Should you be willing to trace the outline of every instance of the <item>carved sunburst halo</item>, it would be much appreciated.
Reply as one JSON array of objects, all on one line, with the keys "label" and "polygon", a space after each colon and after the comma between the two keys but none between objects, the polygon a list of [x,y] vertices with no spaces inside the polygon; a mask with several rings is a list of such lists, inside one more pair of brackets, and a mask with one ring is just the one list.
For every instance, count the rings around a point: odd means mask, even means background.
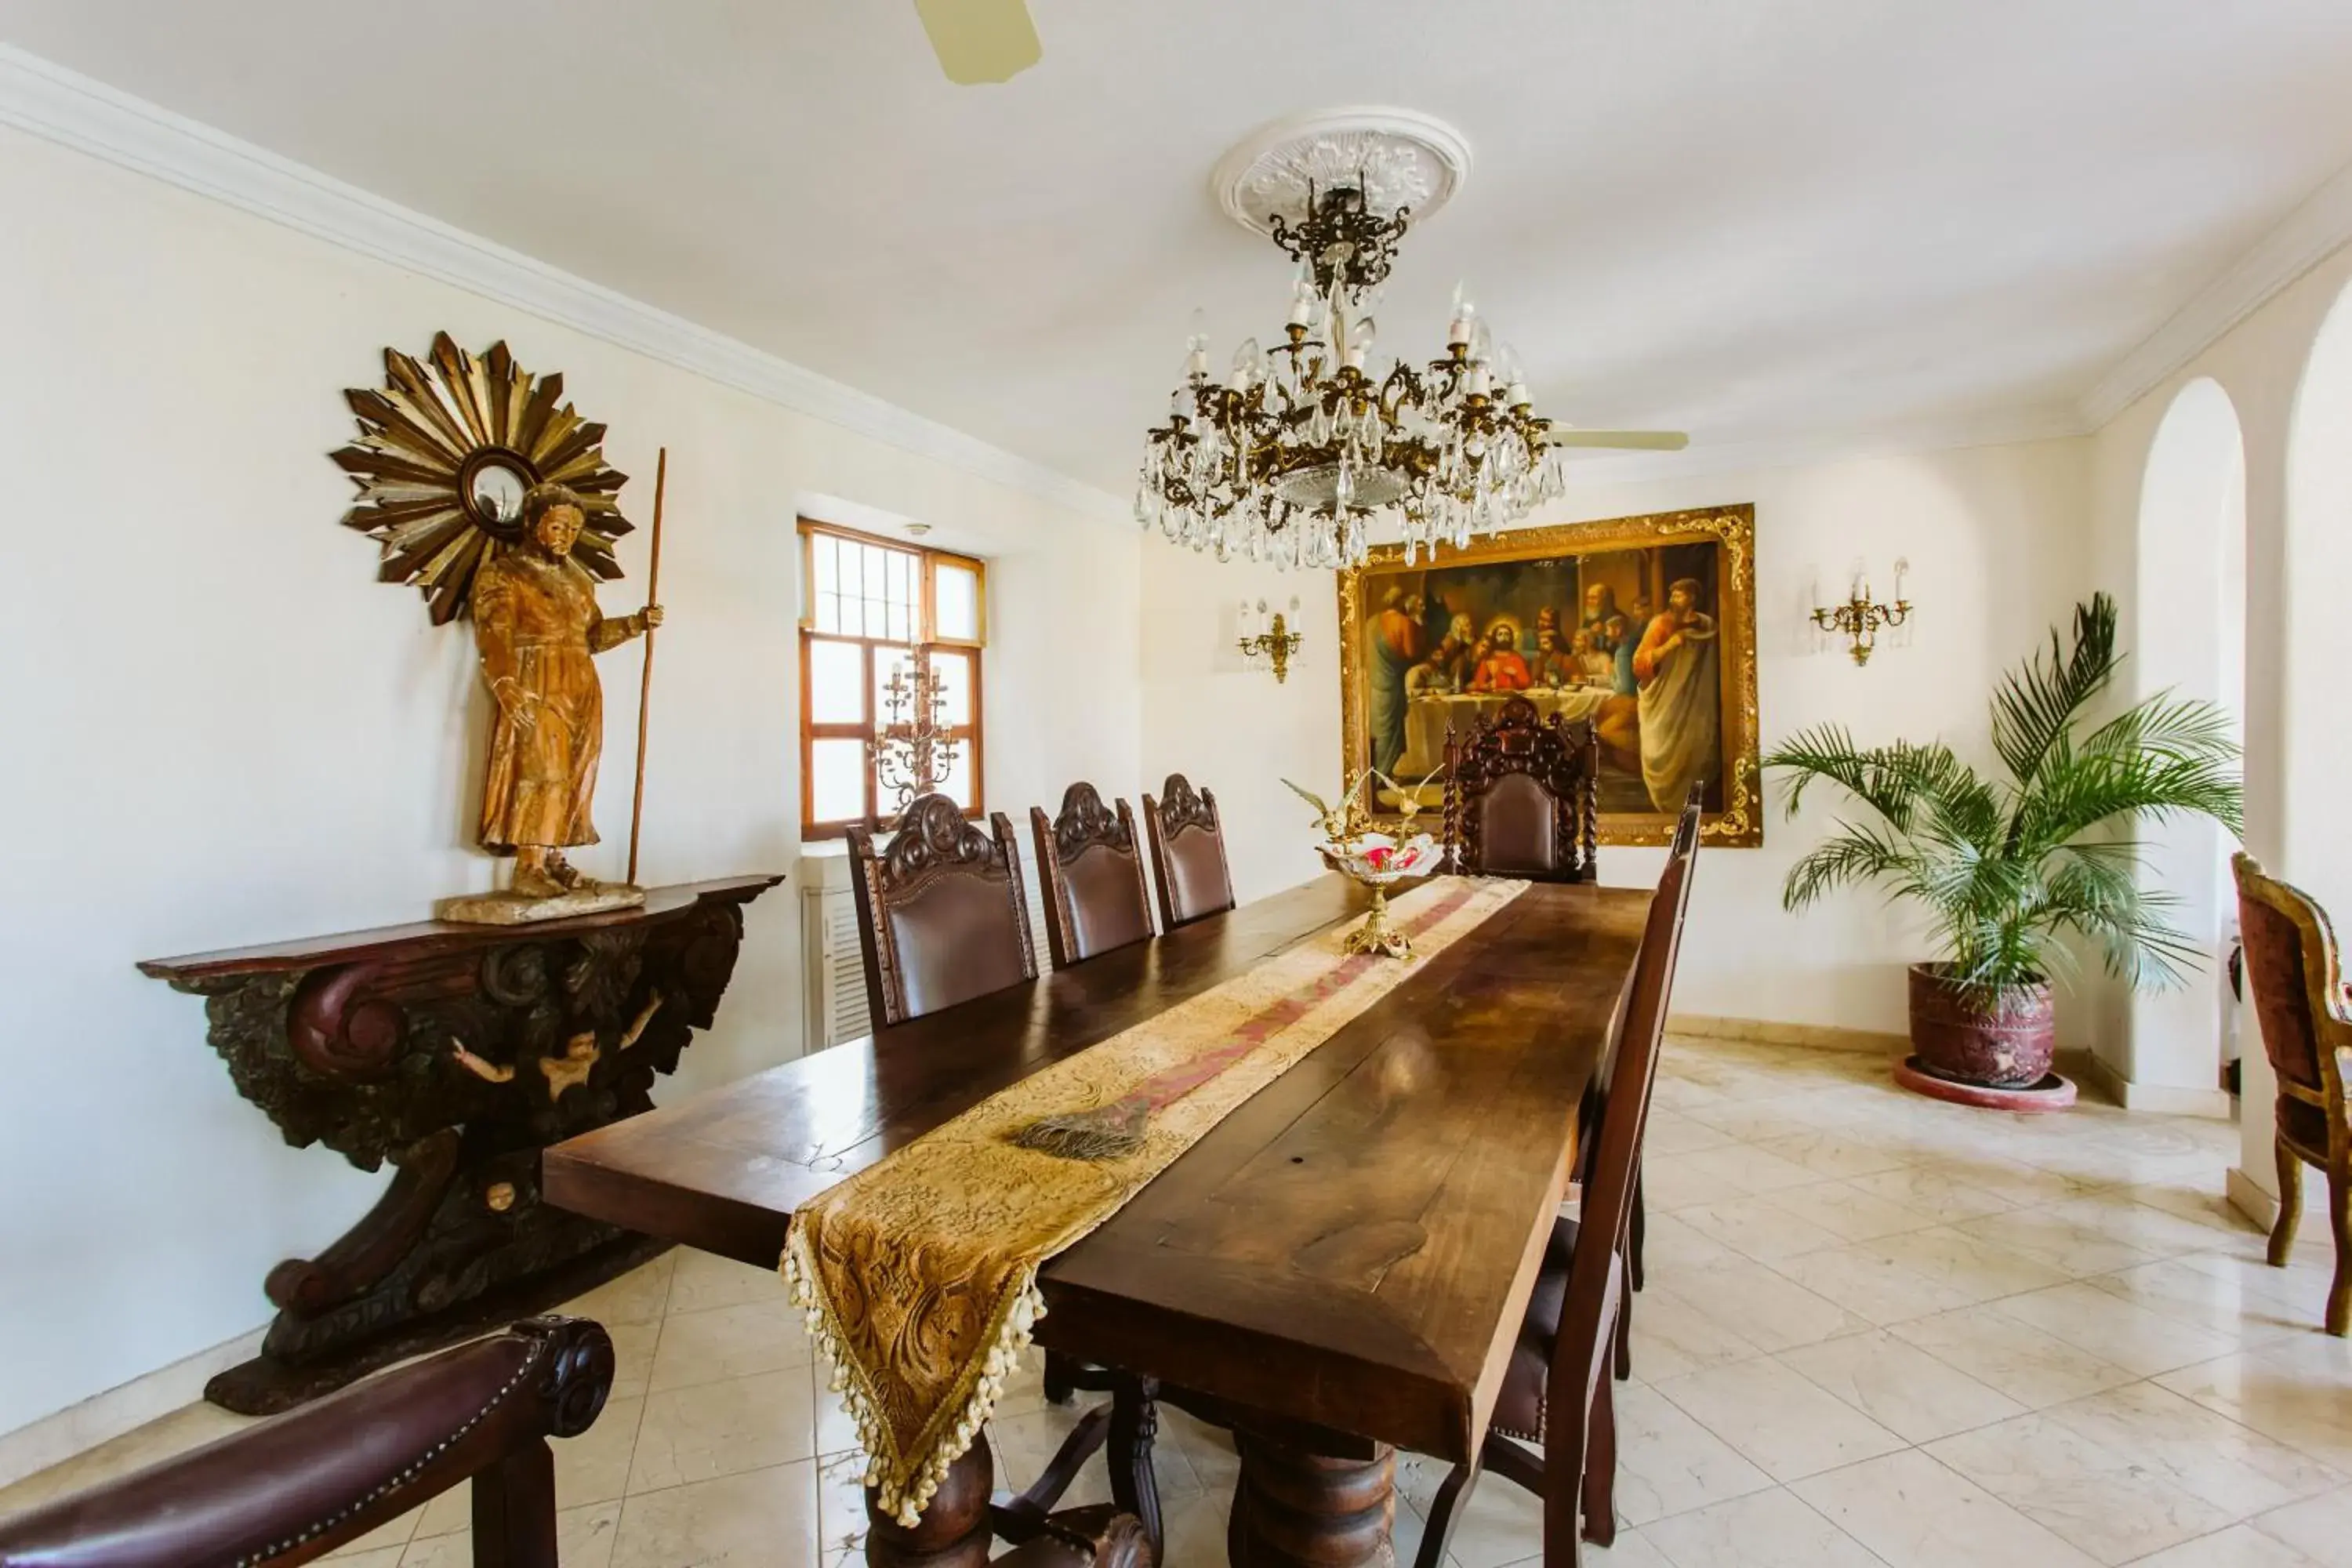
[{"label": "carved sunburst halo", "polygon": [[573,556],[598,579],[614,580],[624,574],[613,552],[616,540],[635,526],[622,516],[615,498],[627,477],[607,466],[601,447],[606,426],[583,420],[562,396],[562,375],[538,376],[519,367],[502,341],[478,357],[460,349],[446,332],[437,334],[425,363],[386,347],[384,387],[347,389],[345,395],[361,426],[359,440],[332,453],[332,460],[352,475],[359,498],[341,521],[380,542],[379,581],[416,584],[436,626],[464,614],[478,567],[520,538],[522,493],[538,482],[562,483],[581,496],[586,514]]}]

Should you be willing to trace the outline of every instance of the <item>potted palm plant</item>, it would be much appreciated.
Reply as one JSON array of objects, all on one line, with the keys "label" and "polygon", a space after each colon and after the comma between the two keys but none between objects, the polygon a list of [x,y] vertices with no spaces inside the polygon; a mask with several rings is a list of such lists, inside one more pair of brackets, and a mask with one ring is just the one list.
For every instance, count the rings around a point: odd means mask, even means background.
[{"label": "potted palm plant", "polygon": [[1793,816],[1814,780],[1828,781],[1870,810],[1870,818],[1844,820],[1790,870],[1783,904],[1794,912],[1850,884],[1874,883],[1927,910],[1942,956],[1909,970],[1910,1037],[1916,1055],[1906,1067],[1949,1083],[2002,1090],[2031,1089],[2049,1079],[2053,1050],[2052,978],[2069,974],[2068,934],[2101,951],[2107,970],[2133,986],[2172,984],[2201,953],[2165,916],[2176,899],[2136,877],[2142,847],[2129,836],[2135,820],[2202,815],[2242,832],[2242,793],[2228,716],[2211,703],[2159,693],[2093,727],[2085,712],[2109,685],[2118,664],[2115,601],[2103,593],[2075,609],[2071,649],[2053,627],[2049,646],[2003,679],[1992,700],[1991,740],[2004,776],[1986,780],[1941,742],[1861,747],[1842,725],[1822,725],[1790,735],[1763,760],[1789,773],[1785,808]]}]

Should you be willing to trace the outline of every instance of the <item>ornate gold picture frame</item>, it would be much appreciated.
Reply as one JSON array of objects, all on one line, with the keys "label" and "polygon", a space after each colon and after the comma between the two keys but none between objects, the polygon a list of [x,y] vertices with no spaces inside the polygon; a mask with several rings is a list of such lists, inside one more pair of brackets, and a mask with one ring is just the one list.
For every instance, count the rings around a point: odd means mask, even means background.
[{"label": "ornate gold picture frame", "polygon": [[[1530,696],[1540,710],[1594,724],[1601,742],[1600,839],[1610,846],[1668,843],[1682,796],[1694,781],[1705,786],[1704,838],[1721,847],[1758,847],[1762,841],[1755,605],[1754,507],[1743,504],[1510,531],[1434,561],[1406,562],[1402,546],[1384,546],[1338,579],[1344,779],[1351,782],[1375,766],[1430,810],[1442,799],[1445,731],[1486,719],[1514,691]],[[1399,816],[1397,792],[1377,783],[1367,797],[1377,817]]]}]

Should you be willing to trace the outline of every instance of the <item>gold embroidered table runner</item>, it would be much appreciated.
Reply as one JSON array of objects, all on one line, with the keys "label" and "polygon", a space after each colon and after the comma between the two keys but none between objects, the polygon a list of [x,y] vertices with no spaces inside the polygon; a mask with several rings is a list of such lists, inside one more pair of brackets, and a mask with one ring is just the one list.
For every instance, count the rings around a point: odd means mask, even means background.
[{"label": "gold embroidered table runner", "polygon": [[[1525,889],[1525,882],[1440,878],[1392,901],[1390,917],[1412,934],[1416,956],[1408,962],[1342,952],[1347,924],[1335,925],[1144,1022],[1035,1073],[805,1203],[794,1213],[782,1268],[860,1432],[881,1508],[913,1526],[951,1464],[971,1447],[1043,1310],[1035,1281],[1042,1263],[1084,1237],[1244,1101]],[[1114,1158],[1073,1158],[1015,1143],[1025,1129],[1077,1112],[1110,1112],[1139,1131]]]}]

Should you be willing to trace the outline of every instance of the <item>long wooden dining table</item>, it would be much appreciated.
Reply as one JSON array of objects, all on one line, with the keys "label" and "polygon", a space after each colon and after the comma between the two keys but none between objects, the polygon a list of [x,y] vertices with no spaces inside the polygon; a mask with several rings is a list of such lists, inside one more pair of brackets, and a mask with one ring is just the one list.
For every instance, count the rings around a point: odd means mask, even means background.
[{"label": "long wooden dining table", "polygon": [[[1048,1349],[1154,1379],[1237,1412],[1242,1469],[1230,1538],[1237,1568],[1308,1563],[1329,1568],[1388,1559],[1396,1447],[1459,1463],[1477,1450],[1572,1168],[1577,1115],[1634,961],[1648,895],[1639,890],[1538,883],[1424,965],[1223,1121],[1098,1229],[1045,1266],[1036,1342]],[[545,1197],[564,1208],[764,1268],[777,1268],[795,1206],[1047,1064],[1110,1037],[1367,906],[1360,889],[1332,875],[964,1005],[836,1046],[550,1148],[542,1157]],[[875,1564],[980,1563],[988,1553],[989,1445],[976,1442],[912,1531],[876,1514],[866,1550]]]}]

